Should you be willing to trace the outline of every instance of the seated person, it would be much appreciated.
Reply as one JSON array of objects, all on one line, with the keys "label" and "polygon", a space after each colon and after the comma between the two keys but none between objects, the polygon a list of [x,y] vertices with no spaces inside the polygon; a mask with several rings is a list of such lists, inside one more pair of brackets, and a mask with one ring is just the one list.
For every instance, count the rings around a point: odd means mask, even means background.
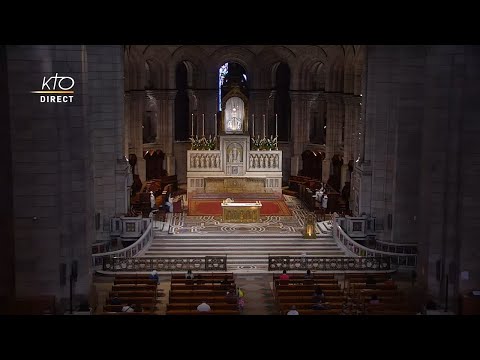
[{"label": "seated person", "polygon": [[111,302],[110,300],[111,305],[121,305],[122,303],[117,294],[115,294],[111,300]]},{"label": "seated person", "polygon": [[230,304],[237,304],[237,300],[238,300],[235,288],[230,288],[227,292],[226,294],[225,301]]},{"label": "seated person", "polygon": [[370,301],[368,302],[371,304],[379,304],[380,302],[380,300],[379,300],[377,295],[375,294],[374,293],[371,297]]},{"label": "seated person", "polygon": [[299,313],[296,309],[296,306],[294,305],[292,305],[290,310],[288,311],[286,315],[299,315]]},{"label": "seated person", "polygon": [[228,277],[229,276],[225,276],[223,280],[221,281],[221,285],[230,285],[230,281]]},{"label": "seated person", "polygon": [[279,279],[282,280],[289,280],[289,276],[286,271],[287,270],[283,270],[283,272],[280,276]]},{"label": "seated person", "polygon": [[159,278],[158,274],[156,270],[153,270],[149,276],[149,279],[154,280],[155,280],[158,285],[159,282]]},{"label": "seated person", "polygon": [[320,286],[317,286],[315,289],[313,296],[313,301],[316,302],[321,301],[325,301],[325,296],[323,291]]},{"label": "seated person", "polygon": [[307,271],[304,277],[306,279],[313,279],[313,275],[311,274],[311,270],[309,269],[307,269]]},{"label": "seated person", "polygon": [[207,312],[211,311],[211,308],[207,303],[205,299],[202,303],[197,306],[197,311],[202,312]]},{"label": "seated person", "polygon": [[192,273],[192,270],[189,269],[185,275],[185,279],[193,279],[194,277]]},{"label": "seated person", "polygon": [[197,277],[196,284],[198,285],[206,283],[204,282],[206,281],[202,279],[202,275],[200,274],[198,274]]}]

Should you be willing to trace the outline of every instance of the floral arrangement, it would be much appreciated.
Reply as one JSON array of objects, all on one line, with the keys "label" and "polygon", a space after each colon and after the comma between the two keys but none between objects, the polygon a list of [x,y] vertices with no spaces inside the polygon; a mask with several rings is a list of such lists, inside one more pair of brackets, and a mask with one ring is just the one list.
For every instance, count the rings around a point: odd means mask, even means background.
[{"label": "floral arrangement", "polygon": [[196,135],[195,138],[193,137],[190,138],[191,144],[191,150],[215,150],[217,142],[217,138],[216,136],[212,138],[211,134],[208,139],[204,137],[198,138],[198,135]]},{"label": "floral arrangement", "polygon": [[278,138],[276,137],[274,138],[272,134],[269,138],[262,138],[258,135],[257,134],[257,138],[252,138],[253,148],[255,150],[277,150],[278,148]]}]

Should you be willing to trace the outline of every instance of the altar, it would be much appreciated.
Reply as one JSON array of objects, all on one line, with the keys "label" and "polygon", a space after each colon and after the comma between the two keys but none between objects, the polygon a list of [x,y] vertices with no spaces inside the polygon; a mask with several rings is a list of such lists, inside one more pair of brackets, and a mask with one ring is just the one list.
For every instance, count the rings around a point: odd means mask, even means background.
[{"label": "altar", "polygon": [[[259,199],[269,195],[282,197],[282,151],[278,149],[276,131],[274,136],[267,133],[265,114],[262,118],[263,130],[261,138],[259,132],[255,133],[255,116],[251,115],[251,129],[249,126],[248,99],[239,86],[233,86],[222,98],[220,117],[218,123],[216,113],[213,119],[215,132],[206,137],[202,129],[202,137],[194,136],[192,123],[191,149],[187,151],[187,200],[200,195],[213,194],[225,195],[234,194],[258,194]],[[223,207],[224,219],[230,219],[237,222],[253,222],[259,220],[259,207],[237,203]]]},{"label": "altar", "polygon": [[258,201],[250,203],[245,203],[241,202],[223,201],[221,205],[222,206],[223,214],[222,221],[230,223],[254,223],[259,222],[260,216],[260,210],[262,206],[261,202]]}]

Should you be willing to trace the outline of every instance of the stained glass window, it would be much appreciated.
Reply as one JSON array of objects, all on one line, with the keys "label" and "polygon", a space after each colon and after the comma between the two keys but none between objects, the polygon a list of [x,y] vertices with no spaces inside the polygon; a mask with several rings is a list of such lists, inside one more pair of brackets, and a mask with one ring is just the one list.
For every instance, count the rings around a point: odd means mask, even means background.
[{"label": "stained glass window", "polygon": [[228,63],[226,63],[220,67],[219,72],[219,95],[218,99],[219,103],[218,106],[219,110],[223,110],[221,108],[221,99],[222,97],[221,92],[221,88],[224,82],[224,80],[226,76],[228,73]]}]

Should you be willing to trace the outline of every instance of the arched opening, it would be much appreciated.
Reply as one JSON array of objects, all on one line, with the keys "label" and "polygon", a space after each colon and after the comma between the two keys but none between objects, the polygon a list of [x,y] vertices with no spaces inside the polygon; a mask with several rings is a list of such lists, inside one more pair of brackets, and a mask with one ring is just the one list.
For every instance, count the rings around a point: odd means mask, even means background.
[{"label": "arched opening", "polygon": [[324,153],[319,151],[309,150],[305,150],[302,154],[303,167],[302,172],[303,176],[307,176],[316,179],[322,179],[322,162],[325,157]]},{"label": "arched opening", "polygon": [[331,174],[328,183],[331,187],[340,193],[341,189],[340,190],[341,180],[341,169],[343,164],[343,160],[341,156],[339,155],[334,155],[331,161]]},{"label": "arched opening", "polygon": [[278,118],[278,141],[288,141],[290,137],[291,106],[291,102],[289,94],[290,84],[290,69],[287,63],[280,63],[277,68],[276,73],[276,94],[274,108]]},{"label": "arched opening", "polygon": [[237,63],[233,62],[227,62],[220,67],[218,72],[219,76],[218,101],[218,110],[222,112],[222,98],[234,87],[238,87],[245,96],[248,97],[247,76],[246,71],[243,66]]},{"label": "arched opening", "polygon": [[148,143],[152,143],[156,141],[156,110],[149,106],[146,111],[143,118],[142,130],[143,132],[143,142],[144,144]]},{"label": "arched opening", "polygon": [[161,178],[162,176],[167,175],[163,169],[163,162],[165,155],[161,150],[152,151],[154,150],[145,152],[144,156],[146,169],[146,180],[157,179]]},{"label": "arched opening", "polygon": [[176,71],[176,85],[177,93],[175,99],[175,141],[187,141],[189,138],[189,123],[188,119],[189,107],[189,101],[187,89],[188,89],[188,73],[187,68],[184,62],[178,64]]},{"label": "arched opening", "polygon": [[152,89],[153,87],[153,81],[152,77],[151,64],[148,62],[150,61],[145,61],[145,84],[144,88],[147,89]]}]

